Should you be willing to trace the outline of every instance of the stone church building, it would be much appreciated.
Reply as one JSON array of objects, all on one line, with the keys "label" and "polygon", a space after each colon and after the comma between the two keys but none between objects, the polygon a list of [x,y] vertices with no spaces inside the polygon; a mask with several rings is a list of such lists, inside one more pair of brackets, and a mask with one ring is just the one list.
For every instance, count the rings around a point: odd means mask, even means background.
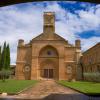
[{"label": "stone church building", "polygon": [[81,49],[80,40],[77,40],[75,41],[75,45],[70,44],[69,42],[62,37],[55,33],[55,13],[53,12],[44,12],[43,19],[44,17],[43,31],[40,35],[32,39],[28,44],[24,44],[24,40],[20,39],[18,43],[17,52],[17,56],[16,67],[15,71],[16,79],[36,80],[48,79],[61,80],[76,80],[77,78],[78,69],[78,65],[81,53]]}]

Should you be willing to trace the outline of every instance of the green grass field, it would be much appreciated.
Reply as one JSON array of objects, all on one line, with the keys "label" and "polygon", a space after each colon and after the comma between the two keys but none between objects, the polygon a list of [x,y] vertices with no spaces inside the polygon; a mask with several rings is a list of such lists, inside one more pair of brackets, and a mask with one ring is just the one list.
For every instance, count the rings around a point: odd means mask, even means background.
[{"label": "green grass field", "polygon": [[58,83],[64,86],[69,87],[84,93],[89,94],[100,94],[100,83],[90,82],[72,82],[62,81],[58,81]]},{"label": "green grass field", "polygon": [[36,84],[37,82],[38,81],[32,80],[7,80],[4,82],[3,83],[1,79],[0,81],[0,93],[5,92],[11,94],[15,94],[28,87]]}]

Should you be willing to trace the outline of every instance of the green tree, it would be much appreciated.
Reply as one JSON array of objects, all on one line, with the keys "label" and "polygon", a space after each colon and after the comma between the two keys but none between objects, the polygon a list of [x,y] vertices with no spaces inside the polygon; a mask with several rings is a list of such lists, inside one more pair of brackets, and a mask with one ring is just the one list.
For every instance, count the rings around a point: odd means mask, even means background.
[{"label": "green tree", "polygon": [[2,53],[1,62],[2,69],[5,69],[6,67],[6,42],[4,42]]},{"label": "green tree", "polygon": [[6,69],[10,69],[10,52],[9,43],[6,48]]},{"label": "green tree", "polygon": [[1,62],[1,45],[0,48],[0,71],[2,69]]},{"label": "green tree", "polygon": [[[0,69],[1,67],[0,76],[3,81],[4,83],[5,81],[5,79],[8,78],[11,73],[10,68],[10,50],[9,45],[10,44],[6,45],[6,42],[4,42],[3,49],[1,55],[1,64]],[[1,48],[0,50],[1,52]]]}]

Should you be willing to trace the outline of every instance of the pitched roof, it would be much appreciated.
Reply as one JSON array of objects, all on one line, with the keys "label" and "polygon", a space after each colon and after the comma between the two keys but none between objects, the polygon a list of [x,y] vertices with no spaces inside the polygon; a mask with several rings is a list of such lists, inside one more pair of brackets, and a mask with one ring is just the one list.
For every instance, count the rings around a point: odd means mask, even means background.
[{"label": "pitched roof", "polygon": [[32,39],[32,41],[37,40],[58,40],[68,42],[67,40],[66,40],[62,37],[55,33],[42,33],[36,37]]}]

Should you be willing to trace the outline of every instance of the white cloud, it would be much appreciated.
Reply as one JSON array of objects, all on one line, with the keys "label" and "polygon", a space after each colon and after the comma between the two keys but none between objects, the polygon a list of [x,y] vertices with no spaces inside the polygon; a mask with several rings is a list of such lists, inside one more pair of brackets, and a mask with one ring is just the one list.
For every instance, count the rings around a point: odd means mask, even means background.
[{"label": "white cloud", "polygon": [[92,13],[89,11],[80,11],[79,14],[80,18],[80,22],[81,20],[84,25],[86,30],[95,29],[99,27],[100,27],[99,25],[100,23],[100,19],[96,14]]},{"label": "white cloud", "polygon": [[[21,8],[21,4],[17,6],[17,5],[10,6],[2,8],[0,8],[0,44],[1,44],[5,41],[9,42],[10,43],[11,51],[11,63],[15,63],[16,61],[16,52],[18,39],[20,39],[21,38],[25,40],[25,43],[27,43],[34,37],[42,33],[43,21],[43,12],[46,11],[51,11],[56,12],[56,17],[58,20],[56,23],[56,33],[57,33],[63,37],[68,40],[72,43],[74,43],[75,39],[82,33],[80,32],[91,30],[95,30],[99,29],[100,25],[100,5],[97,5],[93,7],[92,6],[88,7],[88,9],[87,11],[79,10],[75,12],[79,15],[78,16],[70,12],[70,11],[63,8],[56,2],[45,2],[46,4],[46,8],[42,3],[32,4],[33,3],[22,4],[23,6],[23,8]],[[93,37],[89,39],[83,39],[82,37],[82,45],[84,50],[88,49],[91,46],[99,41],[99,37]],[[83,6],[85,6],[84,4]]]},{"label": "white cloud", "polygon": [[93,46],[97,43],[100,42],[100,37],[94,37],[96,36],[92,37],[88,39],[81,39],[83,51],[85,51]]}]

